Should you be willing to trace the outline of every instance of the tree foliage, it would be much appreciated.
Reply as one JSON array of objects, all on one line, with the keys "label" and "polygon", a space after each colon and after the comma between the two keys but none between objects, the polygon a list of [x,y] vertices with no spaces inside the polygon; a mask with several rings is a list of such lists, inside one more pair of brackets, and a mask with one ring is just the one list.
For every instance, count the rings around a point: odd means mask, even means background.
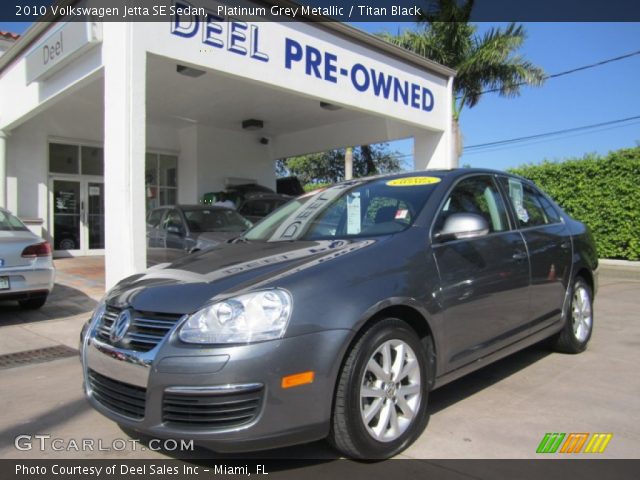
[{"label": "tree foliage", "polygon": [[[332,184],[344,179],[344,171],[345,149],[338,149],[325,152],[298,156],[276,161],[276,174],[281,177],[291,175],[297,176],[302,184]],[[383,143],[374,145],[367,145],[353,149],[353,176],[358,177],[398,171],[402,168],[397,157],[397,153],[389,150],[388,144]]]},{"label": "tree foliage", "polygon": [[559,162],[545,162],[539,165],[524,165],[510,171],[532,180],[551,196],[573,217],[587,224],[593,232],[600,257],[633,260],[640,260],[640,194],[638,183],[640,176],[640,147],[614,151],[603,157],[592,154]]},{"label": "tree foliage", "polygon": [[405,30],[395,34],[381,33],[380,37],[388,41],[441,64],[457,70],[457,74],[454,80],[453,117],[458,122],[461,111],[465,106],[472,107],[478,103],[483,92],[487,90],[495,90],[499,95],[508,97],[519,95],[521,85],[541,85],[545,77],[544,71],[517,53],[526,39],[526,33],[523,26],[512,23],[505,28],[492,28],[482,36],[476,35],[477,27],[469,22],[475,0],[437,0],[430,9],[418,17],[418,28],[414,30]]}]

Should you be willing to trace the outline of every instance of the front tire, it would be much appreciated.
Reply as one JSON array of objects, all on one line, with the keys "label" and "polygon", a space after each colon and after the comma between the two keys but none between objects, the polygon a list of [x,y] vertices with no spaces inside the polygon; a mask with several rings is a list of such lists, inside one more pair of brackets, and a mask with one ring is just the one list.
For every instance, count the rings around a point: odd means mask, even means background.
[{"label": "front tire", "polygon": [[426,413],[428,392],[431,381],[428,351],[431,341],[421,342],[414,331],[404,322],[398,319],[388,318],[378,322],[364,332],[351,349],[341,371],[336,390],[331,430],[329,440],[335,448],[348,457],[359,459],[383,459],[396,455],[414,442],[425,428],[428,418]]},{"label": "front tire", "polygon": [[592,334],[593,328],[593,298],[591,288],[583,278],[579,277],[575,281],[571,295],[571,303],[568,310],[564,327],[556,336],[552,338],[552,346],[556,351],[573,354],[581,352],[585,350]]}]

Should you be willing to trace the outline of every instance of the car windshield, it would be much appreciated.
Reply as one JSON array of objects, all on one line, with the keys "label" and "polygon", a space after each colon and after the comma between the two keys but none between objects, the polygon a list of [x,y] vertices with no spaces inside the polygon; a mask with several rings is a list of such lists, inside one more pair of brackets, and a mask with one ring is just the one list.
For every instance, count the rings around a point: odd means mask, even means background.
[{"label": "car windshield", "polygon": [[28,231],[28,228],[16,217],[7,212],[0,211],[0,231]]},{"label": "car windshield", "polygon": [[184,209],[183,212],[190,230],[195,233],[210,232],[243,232],[253,224],[247,220],[235,211],[231,209],[213,208],[208,209],[204,208],[195,208],[193,209]]},{"label": "car windshield", "polygon": [[358,238],[396,233],[405,230],[413,223],[441,178],[433,176],[415,176],[390,179],[363,180],[344,183],[310,194],[304,195],[288,203],[257,224],[244,235],[245,239],[251,241],[277,241]]}]

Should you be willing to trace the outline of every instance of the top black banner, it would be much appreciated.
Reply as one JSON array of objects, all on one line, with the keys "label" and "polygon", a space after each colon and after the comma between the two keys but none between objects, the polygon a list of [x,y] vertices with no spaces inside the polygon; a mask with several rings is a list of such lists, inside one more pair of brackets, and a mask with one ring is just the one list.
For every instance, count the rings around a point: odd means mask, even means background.
[{"label": "top black banner", "polygon": [[[281,0],[257,0],[251,1],[230,0],[3,0],[0,5],[0,22],[29,22],[50,21],[61,18],[67,21],[169,21],[178,16],[196,16],[203,19],[210,14],[214,20],[225,19],[240,19],[249,21],[392,22],[415,22],[418,16],[428,15],[438,8],[441,0],[393,0],[389,1],[371,0],[301,0],[297,1]],[[527,21],[572,22],[627,22],[640,21],[640,2],[635,0],[517,0],[458,0],[458,4],[468,4],[472,6],[469,20],[475,22]]]}]

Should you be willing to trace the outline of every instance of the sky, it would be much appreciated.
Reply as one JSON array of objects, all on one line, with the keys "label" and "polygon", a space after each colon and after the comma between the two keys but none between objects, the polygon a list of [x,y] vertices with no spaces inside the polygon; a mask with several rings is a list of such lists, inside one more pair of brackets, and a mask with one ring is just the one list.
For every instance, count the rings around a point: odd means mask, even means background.
[{"label": "sky", "polygon": [[[640,115],[640,55],[548,81],[541,87],[523,87],[520,97],[504,98],[494,93],[485,95],[474,108],[462,110],[460,122],[464,145],[468,147],[473,145],[589,125]],[[528,36],[520,52],[526,59],[543,68],[548,75],[640,50],[640,23],[524,23]],[[560,160],[570,157],[580,157],[589,153],[605,154],[610,151],[640,145],[640,120],[584,133],[548,138],[538,142],[527,142],[497,149],[465,152],[460,160],[460,165],[503,169],[529,163],[538,163],[544,160]],[[393,33],[412,24],[358,23],[357,27],[373,33],[385,30]],[[490,28],[507,24],[477,24],[480,35]],[[397,145],[404,152],[410,151],[412,142],[403,142]]]},{"label": "sky", "polygon": [[[640,115],[640,54],[626,59],[547,81],[542,87],[523,87],[520,96],[515,98],[503,98],[494,93],[484,95],[478,105],[471,109],[465,108],[462,112],[460,122],[464,147],[496,141],[589,125]],[[551,74],[579,67],[640,50],[640,23],[524,23],[528,37],[519,53]],[[640,145],[640,119],[634,121],[593,130],[495,148],[464,152],[459,165],[503,169],[546,160],[561,160],[570,157],[581,157],[589,153],[605,154],[610,151]],[[403,28],[413,28],[412,23],[382,23],[369,22],[352,24],[370,33],[385,31],[396,33]],[[412,159],[412,140],[391,143],[391,149],[399,152],[409,164]],[[29,26],[24,23],[0,23],[0,29],[21,33]],[[479,35],[493,27],[506,24],[477,24]]]}]

